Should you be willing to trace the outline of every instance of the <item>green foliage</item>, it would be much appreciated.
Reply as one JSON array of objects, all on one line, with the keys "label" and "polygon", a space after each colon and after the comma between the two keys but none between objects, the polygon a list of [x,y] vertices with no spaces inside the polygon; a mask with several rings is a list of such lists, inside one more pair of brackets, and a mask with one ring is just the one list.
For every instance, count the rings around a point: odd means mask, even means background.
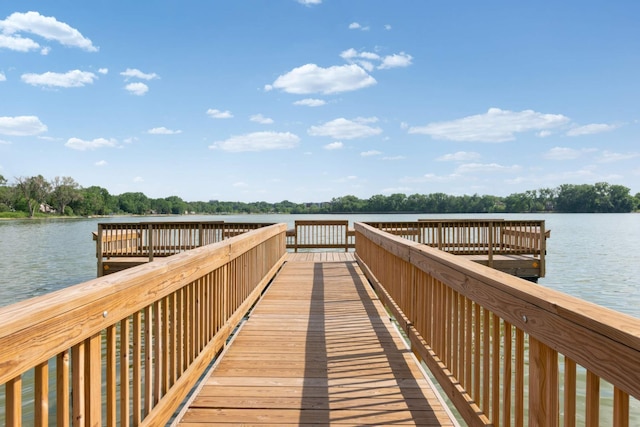
[{"label": "green foliage", "polygon": [[[56,177],[49,183],[41,176],[17,178],[12,185],[0,174],[0,216],[13,218],[29,216],[70,215],[86,216],[93,215],[132,214],[140,215],[155,214],[186,214],[288,213],[293,214],[328,213],[423,213],[428,214],[473,213],[585,212],[604,213],[631,212],[640,208],[640,193],[632,196],[629,188],[619,185],[611,185],[607,183],[585,184],[564,184],[554,189],[546,188],[517,193],[504,197],[477,194],[471,195],[455,196],[439,193],[406,195],[401,193],[386,195],[378,194],[364,200],[352,195],[333,198],[330,202],[297,204],[286,200],[274,204],[262,201],[251,203],[211,200],[207,201],[187,202],[177,196],[155,199],[151,199],[139,192],[130,192],[112,196],[105,188],[97,186],[83,188],[70,177]],[[39,213],[40,205],[45,203],[56,209],[54,213]]]}]

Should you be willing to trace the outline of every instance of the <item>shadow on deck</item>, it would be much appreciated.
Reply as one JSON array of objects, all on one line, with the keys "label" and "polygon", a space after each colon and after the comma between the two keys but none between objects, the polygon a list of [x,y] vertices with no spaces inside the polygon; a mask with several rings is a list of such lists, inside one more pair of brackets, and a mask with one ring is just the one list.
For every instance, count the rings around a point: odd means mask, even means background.
[{"label": "shadow on deck", "polygon": [[186,426],[226,424],[294,425],[457,425],[402,339],[361,271],[352,254],[315,254],[289,254],[288,260],[236,336],[200,387],[177,425]]}]

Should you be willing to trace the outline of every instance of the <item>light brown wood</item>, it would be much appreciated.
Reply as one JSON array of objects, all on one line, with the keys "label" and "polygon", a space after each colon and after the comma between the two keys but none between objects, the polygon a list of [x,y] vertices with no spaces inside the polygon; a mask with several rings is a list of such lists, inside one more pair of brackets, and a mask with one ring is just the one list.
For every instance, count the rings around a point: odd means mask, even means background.
[{"label": "light brown wood", "polygon": [[[295,424],[299,425],[362,424],[411,425],[454,425],[417,365],[411,352],[395,331],[388,316],[353,259],[346,261],[291,261],[301,258],[303,254],[288,254],[288,261],[221,358],[186,412],[179,425],[188,426],[228,423],[271,425]],[[321,260],[321,254],[305,256]]]},{"label": "light brown wood", "polygon": [[[379,230],[366,224],[356,223],[356,256],[361,265],[367,265],[367,276],[386,301],[390,301],[391,312],[403,319],[401,323],[410,325],[409,335],[415,351],[431,369],[447,394],[470,425],[498,424],[498,419],[511,426],[511,408],[506,409],[499,400],[513,403],[513,422],[516,426],[531,425],[558,425],[560,404],[558,355],[562,354],[577,362],[589,372],[587,397],[589,409],[587,417],[595,423],[599,410],[610,409],[611,404],[596,399],[595,385],[602,379],[618,387],[621,399],[616,418],[629,417],[622,397],[625,392],[636,399],[640,396],[640,376],[637,366],[640,355],[640,320],[524,281],[470,261]],[[469,333],[465,338],[465,345],[457,350],[465,360],[463,368],[457,364],[460,379],[451,374],[457,369],[449,352],[453,351],[454,344],[441,338],[452,328],[451,323],[461,321],[448,310],[448,291],[441,291],[443,287],[459,293],[470,300],[463,318]],[[406,301],[406,295],[415,295],[414,286],[425,286],[430,299],[422,301],[421,310],[431,316],[415,316],[415,307]],[[503,338],[501,323],[515,329],[515,355]],[[505,369],[510,378],[500,378],[500,363],[515,363],[513,375]],[[520,246],[538,232],[534,230],[523,232],[519,242],[508,244]],[[569,383],[565,403],[571,403],[576,397],[576,386]],[[397,274],[407,263],[411,264],[411,273]],[[445,242],[449,232],[443,228],[438,230]],[[524,390],[527,365],[529,369],[528,390]],[[480,406],[476,412],[468,410],[474,405]],[[570,423],[575,414],[565,414]],[[515,386],[511,389],[511,375]]]}]

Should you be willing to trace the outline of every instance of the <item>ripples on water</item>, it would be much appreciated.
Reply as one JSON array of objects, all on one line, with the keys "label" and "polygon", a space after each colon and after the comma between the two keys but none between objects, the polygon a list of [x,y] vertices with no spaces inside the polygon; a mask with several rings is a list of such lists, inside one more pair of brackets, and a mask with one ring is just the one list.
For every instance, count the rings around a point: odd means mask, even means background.
[{"label": "ripples on water", "polygon": [[[552,234],[548,244],[546,277],[540,280],[540,284],[583,299],[629,314],[640,317],[640,214],[603,214],[503,215],[482,216],[476,215],[420,215],[361,215],[315,216],[273,215],[189,217],[185,220],[219,220],[245,222],[287,222],[291,228],[295,219],[348,218],[352,221],[411,221],[421,218],[469,218],[544,219]],[[95,245],[91,233],[97,230],[97,222],[135,222],[152,220],[175,221],[176,217],[157,218],[129,218],[42,220],[16,220],[0,221],[0,306],[50,292],[94,278],[96,273]]]}]

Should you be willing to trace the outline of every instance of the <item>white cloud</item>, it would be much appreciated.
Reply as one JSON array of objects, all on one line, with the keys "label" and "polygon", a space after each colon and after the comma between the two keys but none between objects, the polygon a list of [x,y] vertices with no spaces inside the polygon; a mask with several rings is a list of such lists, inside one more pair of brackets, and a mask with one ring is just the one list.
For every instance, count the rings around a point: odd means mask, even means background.
[{"label": "white cloud", "polygon": [[336,139],[353,139],[373,136],[382,133],[382,128],[368,126],[367,124],[377,122],[377,118],[357,118],[353,120],[349,120],[344,118],[339,118],[317,126],[313,126],[308,129],[308,134],[312,136],[329,136]]},{"label": "white cloud", "polygon": [[0,81],[6,81],[6,77],[4,73],[0,72]]},{"label": "white cloud", "polygon": [[108,161],[102,160],[95,162],[95,165],[99,167],[105,166],[109,163],[106,162]]},{"label": "white cloud", "polygon": [[279,149],[290,149],[296,147],[301,139],[298,136],[289,132],[268,132],[256,132],[232,137],[226,140],[214,142],[209,148],[232,152],[255,151],[261,151]]},{"label": "white cloud", "polygon": [[65,144],[66,147],[82,151],[89,150],[93,150],[101,148],[110,147],[116,147],[118,142],[114,139],[99,138],[92,140],[84,140],[77,138],[70,138]]},{"label": "white cloud", "polygon": [[544,154],[544,158],[552,160],[570,160],[575,159],[581,156],[582,152],[579,150],[574,149],[565,147],[553,147],[548,151]]},{"label": "white cloud", "polygon": [[602,124],[590,124],[586,125],[572,128],[567,132],[567,136],[578,136],[594,134],[603,132],[612,131],[618,127],[614,125]]},{"label": "white cloud", "polygon": [[322,3],[322,0],[297,0],[298,3],[309,6],[314,5],[318,5]]},{"label": "white cloud", "polygon": [[39,49],[40,45],[31,39],[18,36],[9,36],[0,34],[0,48],[4,48],[15,51],[22,52],[27,52],[33,50]]},{"label": "white cloud", "polygon": [[165,127],[156,127],[158,128],[153,128],[148,130],[147,133],[149,134],[164,135],[168,135],[179,134],[183,132],[180,130],[172,130]]},{"label": "white cloud", "polygon": [[456,162],[478,160],[481,156],[478,152],[473,152],[457,151],[459,152],[446,154],[437,158],[436,157],[436,161],[452,161]]},{"label": "white cloud", "polygon": [[317,93],[330,94],[358,90],[376,84],[376,80],[371,76],[361,67],[355,64],[336,66],[325,68],[320,67],[315,64],[306,64],[302,66],[295,68],[289,72],[278,77],[272,85],[266,85],[264,90],[280,89],[288,93],[297,94],[306,94]]},{"label": "white cloud", "polygon": [[247,183],[240,181],[232,184],[233,187],[240,188],[246,188],[250,186]]},{"label": "white cloud", "polygon": [[11,143],[12,142],[0,139],[0,145],[10,145]]},{"label": "white cloud", "polygon": [[358,29],[362,31],[367,31],[371,28],[368,26],[362,26],[360,23],[356,22],[352,22],[348,27],[350,29]]},{"label": "white cloud", "polygon": [[[13,40],[18,39],[18,44],[22,43],[26,40],[28,45],[35,46],[28,49],[29,50],[35,49],[40,46],[32,40],[21,38],[18,33],[28,33],[37,35],[46,39],[56,41],[65,46],[77,47],[87,51],[95,52],[99,49],[93,45],[90,39],[86,38],[77,30],[65,23],[59,21],[54,17],[43,16],[36,12],[31,11],[25,13],[15,12],[2,21],[0,21],[0,31],[6,36],[12,36]],[[3,43],[0,39],[0,47]]]},{"label": "white cloud", "polygon": [[229,110],[223,111],[216,109],[208,109],[206,113],[212,118],[221,119],[233,118],[233,115]]},{"label": "white cloud", "polygon": [[150,80],[157,79],[160,77],[155,73],[144,73],[141,71],[137,69],[129,69],[129,68],[125,71],[119,74],[125,77],[125,81],[130,79],[131,78],[135,78],[145,80]]},{"label": "white cloud", "polygon": [[455,171],[457,174],[480,173],[507,172],[514,172],[518,171],[522,168],[518,165],[508,166],[504,166],[494,163],[487,164],[475,163],[471,163],[467,164],[463,164],[457,167]]},{"label": "white cloud", "polygon": [[327,102],[321,99],[308,98],[297,101],[296,101],[292,104],[297,105],[312,107],[324,106]]},{"label": "white cloud", "polygon": [[104,75],[108,74],[109,71],[108,68],[100,68],[98,71],[99,73]]},{"label": "white cloud", "polygon": [[47,131],[47,126],[42,123],[37,116],[24,116],[8,117],[0,117],[0,134],[14,136],[30,136],[39,134]]},{"label": "white cloud", "polygon": [[[353,48],[342,51],[340,55],[343,59],[353,64],[357,64],[368,71],[371,71],[376,68],[381,69],[386,69],[402,67],[406,67],[412,64],[412,56],[404,52],[396,54],[389,55],[382,57],[378,54],[373,52],[363,51],[360,52]],[[374,63],[378,63],[377,67]]]},{"label": "white cloud", "polygon": [[436,122],[420,127],[412,127],[407,131],[411,134],[422,134],[429,135],[435,139],[458,141],[503,142],[514,140],[517,133],[545,130],[568,124],[569,118],[560,114],[545,114],[529,110],[519,112],[490,108],[487,113],[467,117],[447,122]]},{"label": "white cloud", "polygon": [[364,157],[381,155],[382,153],[382,152],[375,150],[368,150],[370,151],[365,151],[360,153],[360,155]]},{"label": "white cloud", "polygon": [[62,87],[65,88],[78,87],[82,87],[88,84],[92,84],[98,77],[94,73],[77,70],[73,70],[65,73],[60,73],[48,72],[41,74],[28,73],[21,76],[22,81],[28,84],[35,86]]},{"label": "white cloud", "polygon": [[402,67],[406,67],[412,64],[412,56],[403,52],[400,53],[386,56],[382,59],[382,63],[377,67],[380,69],[386,69]]},{"label": "white cloud", "polygon": [[392,28],[392,26],[388,24],[385,24],[384,27],[385,30],[391,30]]},{"label": "white cloud", "polygon": [[337,141],[328,144],[323,147],[324,149],[329,150],[333,150],[342,149],[344,146],[345,145],[341,142]]},{"label": "white cloud", "polygon": [[604,151],[598,160],[599,162],[604,163],[608,163],[620,161],[627,160],[639,157],[640,153],[635,152],[627,153],[619,153]]},{"label": "white cloud", "polygon": [[253,115],[250,117],[250,121],[262,124],[273,124],[274,120],[270,118],[266,117],[261,114],[255,114],[257,115]]},{"label": "white cloud", "polygon": [[375,60],[380,60],[380,56],[376,53],[364,51],[360,52],[352,48],[342,51],[340,55],[343,59],[348,60],[360,59]]},{"label": "white cloud", "polygon": [[138,183],[144,182],[144,179],[142,177],[138,176],[137,176],[133,178],[133,182]]},{"label": "white cloud", "polygon": [[135,82],[137,83],[131,83],[125,86],[125,89],[129,92],[134,95],[141,96],[148,92],[149,88],[146,84],[139,82]]},{"label": "white cloud", "polygon": [[390,161],[394,161],[401,160],[405,159],[406,157],[401,155],[398,155],[394,156],[388,156],[382,157],[382,160]]}]

